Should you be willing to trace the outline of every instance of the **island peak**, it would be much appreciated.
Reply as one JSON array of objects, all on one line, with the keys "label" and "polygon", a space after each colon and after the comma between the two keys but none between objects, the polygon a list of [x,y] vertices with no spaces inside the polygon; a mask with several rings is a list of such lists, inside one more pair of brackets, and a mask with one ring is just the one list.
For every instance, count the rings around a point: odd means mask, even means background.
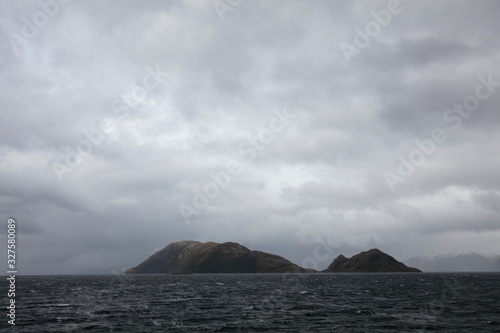
[{"label": "island peak", "polygon": [[128,269],[123,273],[128,274],[147,274],[170,273],[293,273],[311,272],[315,270],[305,269],[297,265],[282,257],[272,254],[259,251],[252,251],[240,244],[233,242],[216,243],[212,242],[184,241],[176,241],[171,243],[148,258],[136,267]]},{"label": "island peak", "polygon": [[422,272],[415,268],[406,266],[406,265],[378,249],[374,248],[360,253],[348,259],[341,254],[332,262],[324,272]]}]

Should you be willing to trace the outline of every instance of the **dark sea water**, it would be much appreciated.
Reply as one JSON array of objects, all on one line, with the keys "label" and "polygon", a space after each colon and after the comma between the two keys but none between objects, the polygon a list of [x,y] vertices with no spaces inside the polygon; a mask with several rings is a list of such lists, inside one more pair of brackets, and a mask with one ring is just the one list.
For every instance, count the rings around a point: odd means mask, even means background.
[{"label": "dark sea water", "polygon": [[475,273],[453,274],[234,274],[103,276],[70,276],[18,277],[16,298],[17,310],[16,327],[7,327],[4,309],[2,331],[23,332],[396,332],[500,332],[500,274]]}]

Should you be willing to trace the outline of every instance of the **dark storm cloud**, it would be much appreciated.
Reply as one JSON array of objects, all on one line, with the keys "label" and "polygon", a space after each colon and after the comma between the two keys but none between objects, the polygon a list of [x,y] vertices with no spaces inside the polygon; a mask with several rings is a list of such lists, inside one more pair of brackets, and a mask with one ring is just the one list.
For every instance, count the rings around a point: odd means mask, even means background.
[{"label": "dark storm cloud", "polygon": [[[299,1],[246,1],[223,13],[223,21],[211,1],[122,1],[60,2],[45,0],[59,9],[28,38],[22,35],[35,16],[43,19],[43,9],[39,2],[1,2],[0,81],[0,210],[3,216],[18,218],[23,273],[112,273],[135,264],[175,239],[237,241],[251,248],[275,252],[301,264],[328,235],[332,248],[348,256],[376,246],[401,259],[464,250],[499,254],[500,220],[498,206],[500,191],[498,146],[500,91],[498,86],[466,117],[450,122],[443,115],[457,104],[474,95],[480,77],[500,83],[497,13],[500,7],[497,1],[421,2],[400,1],[401,11],[348,62],[339,46],[343,43],[355,44],[356,31],[374,19],[372,12],[387,10],[389,2]],[[397,174],[401,161],[419,149],[414,140],[429,141],[435,128],[441,128],[447,137],[392,191],[383,174],[390,172]],[[187,224],[179,208],[182,202],[192,207],[197,192],[206,197],[205,186],[219,189]],[[242,168],[225,186],[221,180],[230,160],[238,162]],[[292,116],[285,123],[275,123],[276,113],[285,111]],[[53,163],[68,168],[59,181]],[[106,133],[102,123],[106,118],[113,127]],[[70,166],[77,152],[82,160]],[[16,44],[12,36],[21,36],[25,40]],[[145,78],[153,72],[158,80]],[[322,269],[330,263],[318,262]]]}]

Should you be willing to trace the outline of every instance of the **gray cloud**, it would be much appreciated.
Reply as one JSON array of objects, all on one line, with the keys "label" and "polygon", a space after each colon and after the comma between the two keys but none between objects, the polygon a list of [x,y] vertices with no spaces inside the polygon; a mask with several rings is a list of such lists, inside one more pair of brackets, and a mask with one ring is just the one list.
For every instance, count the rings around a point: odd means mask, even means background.
[{"label": "gray cloud", "polygon": [[[339,46],[342,42],[354,44],[356,26],[362,30],[373,17],[371,12],[388,9],[385,1],[355,2],[331,1],[244,1],[220,19],[211,2],[103,1],[60,3],[59,9],[35,35],[12,48],[12,35],[22,36],[25,22],[42,10],[37,1],[1,2],[0,32],[4,41],[0,47],[0,210],[5,219],[12,215],[19,220],[19,271],[28,274],[109,273],[133,266],[156,250],[177,239],[236,241],[250,247],[280,254],[300,265],[328,235],[334,252],[329,260],[318,264],[324,269],[340,252],[347,256],[376,246],[399,259],[468,250],[489,254],[500,253],[499,236],[500,160],[498,156],[500,91],[495,91],[455,128],[443,118],[446,111],[475,93],[479,75],[499,83],[498,2],[401,2],[403,10],[348,63]],[[414,141],[431,139],[434,128],[442,128],[447,138],[391,192],[384,173],[397,173],[401,157],[407,159],[417,147]],[[192,206],[196,186],[201,190],[214,179],[210,174],[224,172],[232,159],[242,164],[240,172],[186,223],[178,207],[182,203]],[[61,183],[53,169],[55,161],[67,167],[68,152],[78,152],[92,138],[91,151],[81,154],[81,162],[63,174]],[[269,139],[272,118],[285,109],[294,117]],[[140,89],[152,69],[162,74],[161,83],[141,95]],[[109,133],[98,134],[106,117],[113,126]]]}]

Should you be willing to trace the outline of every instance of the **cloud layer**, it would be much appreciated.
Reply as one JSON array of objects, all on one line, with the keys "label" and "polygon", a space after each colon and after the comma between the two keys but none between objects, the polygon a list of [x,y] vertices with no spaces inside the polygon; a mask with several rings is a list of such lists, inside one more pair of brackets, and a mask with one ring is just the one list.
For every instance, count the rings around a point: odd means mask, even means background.
[{"label": "cloud layer", "polygon": [[[348,256],[375,246],[401,259],[467,250],[491,254],[500,252],[500,154],[500,85],[497,1],[470,2],[394,1],[347,2],[339,1],[244,1],[217,7],[220,2],[180,1],[61,2],[48,1],[1,1],[0,31],[5,40],[0,46],[0,211],[5,220],[12,215],[18,220],[19,272],[27,274],[110,273],[130,267],[173,240],[236,241],[248,247],[280,254],[300,265],[326,238],[335,250],[330,260],[318,263],[322,270],[341,252]],[[385,26],[374,19],[397,4],[398,11]],[[359,49],[349,60],[340,46],[343,42]],[[442,142],[433,140],[433,130],[441,129]],[[365,41],[365,47],[357,48],[356,39]],[[0,241],[5,244],[6,228]]]}]

